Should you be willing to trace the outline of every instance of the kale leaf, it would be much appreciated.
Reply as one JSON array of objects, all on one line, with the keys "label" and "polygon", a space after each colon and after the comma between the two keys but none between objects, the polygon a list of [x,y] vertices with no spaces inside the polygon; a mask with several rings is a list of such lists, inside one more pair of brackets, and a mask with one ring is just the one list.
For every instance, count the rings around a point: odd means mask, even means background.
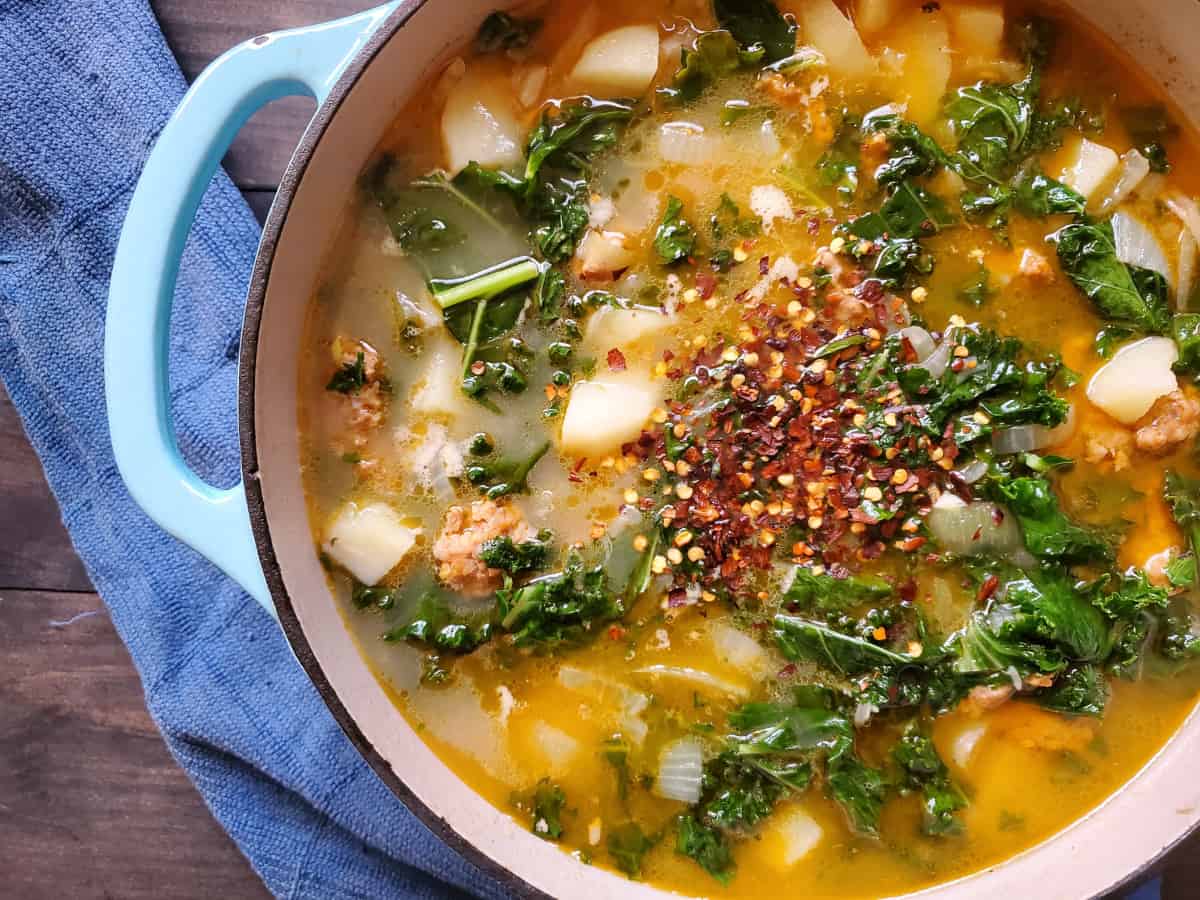
[{"label": "kale leaf", "polygon": [[875,576],[857,576],[837,577],[828,573],[815,574],[807,566],[795,566],[792,582],[784,594],[785,601],[804,609],[817,609],[823,611],[841,611],[861,603],[885,599],[893,593],[891,584]]},{"label": "kale leaf", "polygon": [[773,634],[777,645],[784,656],[793,661],[812,660],[842,675],[858,675],[879,668],[912,665],[913,659],[866,640],[841,633],[825,625],[795,616],[779,614],[773,618]]},{"label": "kale leaf", "polygon": [[661,839],[661,834],[647,836],[638,823],[631,821],[609,828],[606,846],[609,855],[618,869],[630,877],[635,879],[641,877],[642,863],[645,856]]},{"label": "kale leaf", "polygon": [[515,17],[501,11],[495,11],[485,18],[477,33],[475,43],[477,52],[482,53],[520,49],[527,46],[543,24],[542,19]]},{"label": "kale leaf", "polygon": [[1168,470],[1165,475],[1163,489],[1163,496],[1170,508],[1175,522],[1188,538],[1194,570],[1192,581],[1197,582],[1200,571],[1196,561],[1200,559],[1200,479],[1189,478],[1174,470]]},{"label": "kale leaf", "polygon": [[691,858],[723,885],[728,885],[732,879],[736,868],[730,843],[719,829],[702,824],[693,814],[682,814],[676,820],[676,852]]},{"label": "kale leaf", "polygon": [[1179,358],[1174,367],[1176,372],[1200,375],[1200,313],[1183,313],[1174,315],[1171,322],[1171,333],[1179,352]]},{"label": "kale leaf", "polygon": [[1056,243],[1059,258],[1068,276],[1080,291],[1091,300],[1101,316],[1111,323],[1131,327],[1144,332],[1158,334],[1166,332],[1170,325],[1166,280],[1158,273],[1124,264],[1117,258],[1112,223],[1075,222],[1063,228],[1050,238]]},{"label": "kale leaf", "polygon": [[458,617],[451,613],[445,593],[435,589],[424,594],[419,601],[412,617],[406,624],[390,630],[383,635],[383,639],[388,642],[408,641],[442,651],[464,654],[472,652],[494,636],[494,625],[483,616]]},{"label": "kale leaf", "polygon": [[796,29],[780,12],[771,0],[713,0],[713,13],[720,27],[730,32],[744,50],[753,53],[762,52],[764,61],[770,63],[780,61],[793,54],[796,47]]},{"label": "kale leaf", "polygon": [[697,239],[695,231],[688,221],[682,217],[683,203],[675,196],[669,195],[663,219],[656,232],[654,239],[654,247],[661,261],[669,265],[687,259],[694,251]]},{"label": "kale leaf", "polygon": [[1046,563],[1112,562],[1115,554],[1110,539],[1102,531],[1074,523],[1062,512],[1059,502],[1048,480],[1039,476],[1023,476],[1008,478],[990,478],[983,489],[997,502],[1004,504],[1017,518],[1020,524],[1026,547],[1033,556]]},{"label": "kale leaf", "polygon": [[1109,692],[1108,686],[1100,667],[1093,665],[1083,665],[1072,667],[1057,677],[1052,687],[1038,693],[1035,700],[1043,707],[1062,714],[1098,717],[1102,716],[1108,700]]},{"label": "kale leaf", "polygon": [[561,787],[548,778],[542,778],[532,790],[524,795],[514,795],[512,799],[515,805],[530,816],[531,831],[543,839],[556,841],[562,837],[565,832],[563,816],[567,800],[566,795]]},{"label": "kale leaf", "polygon": [[482,488],[486,497],[492,499],[511,494],[522,493],[527,490],[527,479],[530,472],[536,464],[549,450],[550,442],[545,441],[527,455],[519,457],[502,457],[474,462],[466,467],[465,474],[469,482]]},{"label": "kale leaf", "polygon": [[962,832],[962,823],[955,815],[967,806],[966,796],[952,780],[948,769],[939,755],[927,730],[917,719],[909,724],[901,738],[893,748],[892,757],[902,773],[901,790],[921,792],[923,796],[922,811],[922,830],[926,835],[937,836],[956,834]]},{"label": "kale leaf", "polygon": [[365,356],[363,351],[358,351],[354,360],[343,364],[334,374],[326,386],[326,390],[347,394],[357,393],[367,382],[365,367]]},{"label": "kale leaf", "polygon": [[549,558],[551,548],[549,542],[551,535],[547,530],[538,534],[536,538],[518,543],[513,541],[511,537],[506,535],[486,541],[480,548],[479,557],[488,567],[501,570],[513,576],[544,567]]},{"label": "kale leaf", "polygon": [[932,174],[938,167],[948,164],[949,159],[940,146],[917,126],[887,108],[887,112],[870,114],[864,118],[862,128],[864,132],[885,135],[889,146],[889,158],[873,172],[877,183],[884,187],[895,186],[910,178]]},{"label": "kale leaf", "polygon": [[623,616],[625,611],[621,597],[609,590],[606,574],[602,565],[587,568],[577,552],[569,555],[561,572],[541,576],[519,587],[507,586],[497,591],[500,626],[512,634],[516,645],[520,647],[535,646],[545,649],[581,642],[600,626]]},{"label": "kale leaf", "polygon": [[681,49],[680,67],[675,73],[673,83],[674,97],[683,102],[688,102],[696,99],[711,85],[736,71],[744,65],[757,61],[753,54],[748,56],[739,46],[733,35],[729,31],[720,30],[701,33],[691,48],[685,47]]}]

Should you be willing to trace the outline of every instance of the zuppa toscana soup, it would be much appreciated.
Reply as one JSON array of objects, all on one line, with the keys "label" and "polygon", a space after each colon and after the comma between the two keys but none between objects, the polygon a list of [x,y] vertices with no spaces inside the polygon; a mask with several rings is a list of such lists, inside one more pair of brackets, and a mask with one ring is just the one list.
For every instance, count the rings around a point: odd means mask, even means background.
[{"label": "zuppa toscana soup", "polygon": [[533,5],[489,16],[404,111],[364,174],[311,310],[301,376],[305,463],[313,533],[346,622],[397,705],[449,765],[483,795],[582,861],[691,895],[872,897],[917,889],[994,864],[1068,826],[1129,779],[1170,736],[1197,697],[1200,636],[1193,609],[1200,516],[1198,307],[1196,143],[1167,102],[1115,49],[1061,9],[1012,3],[796,0],[611,0]]}]

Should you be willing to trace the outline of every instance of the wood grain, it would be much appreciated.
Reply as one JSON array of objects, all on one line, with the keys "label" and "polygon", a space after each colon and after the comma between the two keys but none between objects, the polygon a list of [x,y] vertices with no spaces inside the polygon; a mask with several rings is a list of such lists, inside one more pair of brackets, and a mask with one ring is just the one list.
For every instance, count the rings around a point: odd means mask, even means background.
[{"label": "wood grain", "polygon": [[16,413],[5,391],[0,389],[0,531],[0,590],[10,588],[37,587],[47,590],[89,590],[91,585],[63,527],[57,506],[45,482],[40,464],[28,443]]},{"label": "wood grain", "polygon": [[[265,32],[317,23],[369,8],[370,0],[298,0],[269,3],[258,0],[150,0],[165,36],[189,82],[215,58],[239,42]],[[257,113],[240,132],[224,162],[227,171],[238,185],[245,188],[275,188],[314,108],[313,102],[306,98],[287,98],[272,103]]]},{"label": "wood grain", "polygon": [[0,820],[0,896],[37,900],[96,898],[267,897],[267,892],[236,848],[213,819],[184,773],[173,761],[144,708],[141,684],[96,594],[0,591]]}]

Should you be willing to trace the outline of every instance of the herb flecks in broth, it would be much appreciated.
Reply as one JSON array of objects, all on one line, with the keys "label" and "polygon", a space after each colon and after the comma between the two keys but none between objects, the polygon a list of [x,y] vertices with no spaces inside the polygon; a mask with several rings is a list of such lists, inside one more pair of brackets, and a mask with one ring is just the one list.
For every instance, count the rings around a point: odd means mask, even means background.
[{"label": "herb flecks in broth", "polygon": [[349,623],[401,707],[472,785],[584,860],[678,890],[760,896],[787,887],[820,897],[870,896],[922,887],[990,865],[1071,822],[1130,776],[1165,739],[1196,696],[1200,629],[1194,610],[1200,470],[1191,450],[1200,431],[1200,312],[1193,311],[1200,211],[1189,171],[1196,149],[1160,99],[1073,23],[999,3],[735,2],[635,5],[617,1],[490,15],[467,55],[448,64],[363,176],[344,269],[312,317],[313,389],[304,409],[315,530]]}]

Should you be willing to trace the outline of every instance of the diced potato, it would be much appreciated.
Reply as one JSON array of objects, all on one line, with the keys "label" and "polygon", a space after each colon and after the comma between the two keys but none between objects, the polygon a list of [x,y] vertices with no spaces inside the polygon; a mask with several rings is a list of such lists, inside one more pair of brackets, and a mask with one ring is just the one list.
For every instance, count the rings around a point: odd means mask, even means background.
[{"label": "diced potato", "polygon": [[580,278],[592,280],[612,280],[615,274],[629,267],[634,261],[634,253],[626,247],[624,235],[618,232],[602,231],[593,229],[587,232],[576,251],[575,261]]},{"label": "diced potato", "polygon": [[1063,182],[1089,200],[1115,177],[1121,165],[1120,159],[1117,153],[1109,148],[1086,139],[1081,139],[1073,159],[1066,167],[1060,177]]},{"label": "diced potato", "polygon": [[953,34],[955,51],[967,57],[991,60],[999,59],[1005,50],[1003,45],[1005,22],[1003,9],[999,5],[948,4],[945,8]]},{"label": "diced potato", "polygon": [[961,769],[966,769],[980,741],[987,729],[987,725],[983,723],[977,723],[964,728],[955,738],[952,745],[951,757],[954,763]]},{"label": "diced potato", "polygon": [[503,81],[469,70],[467,74],[450,89],[443,112],[441,126],[444,153],[448,170],[454,175],[472,161],[487,167],[503,167],[519,164],[523,158],[523,131],[513,104],[511,86]]},{"label": "diced potato", "polygon": [[953,59],[951,54],[949,32],[945,16],[939,12],[925,12],[918,10],[908,16],[896,30],[900,42],[895,47],[903,53],[903,81],[900,87],[907,99],[906,117],[926,128],[940,117],[942,104],[951,73]]},{"label": "diced potato", "polygon": [[593,352],[601,355],[614,348],[625,350],[661,333],[673,324],[675,319],[657,308],[645,307],[624,308],[612,306],[602,306],[593,313],[588,322],[584,337],[584,344]]},{"label": "diced potato", "polygon": [[422,529],[404,525],[399,515],[385,503],[373,503],[361,507],[353,503],[346,503],[332,520],[327,529],[323,549],[332,559],[365,585],[374,585],[400,563],[413,547]]},{"label": "diced potato", "polygon": [[1178,389],[1178,383],[1172,367],[1178,358],[1178,350],[1173,340],[1163,337],[1148,337],[1122,347],[1109,362],[1096,372],[1087,386],[1087,396],[1090,402],[1121,423],[1131,426],[1145,415],[1159,398]]},{"label": "diced potato", "polygon": [[621,445],[637,438],[654,409],[658,396],[649,383],[638,383],[630,379],[601,381],[581,381],[575,384],[571,391],[562,427],[562,448],[565,453],[577,456],[599,457],[617,451]]},{"label": "diced potato", "polygon": [[899,5],[898,0],[857,0],[854,9],[854,23],[860,33],[868,36],[872,36],[881,32],[892,20],[896,15]]},{"label": "diced potato", "polygon": [[864,45],[854,25],[831,0],[804,0],[804,2],[788,4],[795,10],[801,25],[803,40],[821,51],[831,72],[849,79],[867,79],[876,73],[876,62]]},{"label": "diced potato", "polygon": [[611,97],[638,96],[647,89],[655,77],[659,60],[659,35],[656,25],[646,24],[618,28],[600,35],[587,44],[571,74],[571,81],[578,87],[595,95]]},{"label": "diced potato", "polygon": [[412,410],[431,415],[450,417],[458,416],[466,407],[466,399],[461,390],[461,351],[456,352],[448,343],[429,348],[426,354],[429,360],[424,376],[412,397]]},{"label": "diced potato", "polygon": [[763,849],[769,852],[768,858],[781,868],[791,868],[811,852],[820,842],[823,836],[823,828],[803,807],[795,806],[777,813],[762,840],[768,845]]},{"label": "diced potato", "polygon": [[532,743],[539,749],[552,775],[562,775],[570,770],[573,762],[581,751],[580,742],[566,732],[539,720],[533,726],[531,730]]}]

